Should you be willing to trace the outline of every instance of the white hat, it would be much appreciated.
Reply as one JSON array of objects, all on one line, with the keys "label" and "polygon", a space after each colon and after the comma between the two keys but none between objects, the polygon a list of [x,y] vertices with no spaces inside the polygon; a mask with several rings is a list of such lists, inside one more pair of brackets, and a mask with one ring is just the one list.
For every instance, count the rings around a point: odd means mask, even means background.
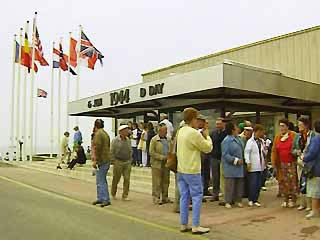
[{"label": "white hat", "polygon": [[129,128],[129,126],[127,125],[120,125],[118,131],[119,131]]},{"label": "white hat", "polygon": [[253,131],[253,128],[251,127],[244,127],[244,130]]}]

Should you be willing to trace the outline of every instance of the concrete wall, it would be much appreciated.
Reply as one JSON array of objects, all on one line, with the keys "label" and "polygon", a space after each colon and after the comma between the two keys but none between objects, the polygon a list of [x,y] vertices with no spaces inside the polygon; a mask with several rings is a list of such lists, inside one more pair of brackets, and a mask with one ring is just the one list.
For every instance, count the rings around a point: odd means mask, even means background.
[{"label": "concrete wall", "polygon": [[214,54],[165,68],[154,71],[149,73],[143,74],[143,80],[147,82],[167,77],[172,73],[178,74],[201,69],[221,63],[225,59],[231,60],[247,64],[254,65],[265,68],[279,71],[287,76],[320,84],[320,31],[320,26],[293,33],[270,39]]}]

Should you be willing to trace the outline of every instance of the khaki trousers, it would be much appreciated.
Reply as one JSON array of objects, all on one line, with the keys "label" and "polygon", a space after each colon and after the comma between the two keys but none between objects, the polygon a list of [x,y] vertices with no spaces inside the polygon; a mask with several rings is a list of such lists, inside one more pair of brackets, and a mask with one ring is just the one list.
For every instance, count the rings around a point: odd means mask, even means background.
[{"label": "khaki trousers", "polygon": [[122,175],[123,177],[123,191],[122,198],[127,198],[129,193],[130,182],[131,168],[131,162],[129,161],[125,161],[115,160],[113,167],[113,178],[112,183],[111,194],[114,198],[116,195],[117,191],[117,187],[119,182],[121,178]]},{"label": "khaki trousers", "polygon": [[167,200],[168,198],[168,190],[170,182],[170,173],[168,168],[162,167],[160,168],[152,168],[152,194],[155,199],[160,199],[161,195],[162,196],[162,200]]}]

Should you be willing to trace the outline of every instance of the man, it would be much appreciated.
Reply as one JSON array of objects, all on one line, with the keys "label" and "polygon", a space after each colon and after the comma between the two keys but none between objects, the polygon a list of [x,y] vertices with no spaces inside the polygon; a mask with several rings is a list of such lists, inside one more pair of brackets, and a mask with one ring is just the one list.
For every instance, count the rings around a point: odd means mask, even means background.
[{"label": "man", "polygon": [[219,201],[220,186],[221,180],[220,182],[221,172],[220,173],[221,166],[221,157],[222,155],[221,144],[224,139],[227,135],[225,131],[225,123],[223,118],[217,118],[216,121],[216,130],[215,130],[210,134],[213,144],[214,147],[209,156],[210,156],[212,172],[213,186],[213,192],[211,202],[218,201]]},{"label": "man", "polygon": [[96,174],[97,198],[93,205],[101,204],[101,207],[109,206],[111,204],[108,187],[107,176],[108,171],[110,167],[110,162],[111,158],[110,153],[110,138],[103,128],[104,128],[104,122],[100,119],[96,119],[94,126],[94,130],[95,132],[93,140],[93,146],[95,146],[95,156],[92,160],[92,165],[94,169],[97,169]]},{"label": "man", "polygon": [[68,145],[69,143],[69,132],[65,132],[63,137],[61,141],[60,147],[61,151],[60,161],[58,163],[57,169],[62,169],[61,164],[63,163],[64,165],[64,159],[65,161],[67,157],[67,162],[68,164],[70,160],[71,152],[70,153]]},{"label": "man", "polygon": [[163,113],[161,114],[160,115],[160,124],[163,123],[167,126],[167,139],[168,139],[172,140],[174,129],[173,125],[168,119],[168,115]]},{"label": "man", "polygon": [[138,131],[138,124],[134,122],[133,124],[132,122],[132,133],[130,137],[131,139],[131,145],[133,154],[132,159],[133,159],[132,164],[134,166],[136,166],[138,163],[138,151],[137,147]]},{"label": "man", "polygon": [[142,167],[142,150],[138,148],[139,146],[139,145],[141,138],[143,130],[144,123],[143,122],[139,123],[139,124],[137,128],[137,141],[136,139],[137,149],[138,154],[137,159],[137,165],[138,167]]},{"label": "man", "polygon": [[[209,186],[210,178],[210,164],[209,155],[204,153],[201,153],[201,172],[203,184],[203,195],[206,196],[211,196],[211,195],[208,190]],[[207,118],[203,115],[200,114],[197,119],[198,123],[199,130],[202,135],[203,129],[208,129],[208,123]],[[207,202],[206,201],[203,197],[203,202]]]},{"label": "man", "polygon": [[129,129],[128,125],[121,125],[119,128],[119,135],[112,141],[111,148],[111,157],[113,164],[114,162],[113,169],[113,177],[111,194],[113,199],[116,200],[117,187],[122,175],[123,177],[123,190],[122,201],[129,201],[128,195],[129,191],[130,183],[131,165],[132,161],[132,153],[131,142],[128,137],[129,133]]},{"label": "man", "polygon": [[75,132],[74,137],[74,147],[78,146],[76,145],[81,145],[82,143],[82,133],[80,131],[78,126],[75,126],[74,129]]},{"label": "man", "polygon": [[[158,135],[154,136],[151,141],[150,146],[151,165],[152,171],[153,198],[153,202],[155,205],[159,205],[168,203],[172,203],[168,196],[168,190],[170,182],[170,174],[169,169],[165,166],[166,164],[169,151],[170,143],[171,145],[171,140],[167,138],[167,127],[163,122],[159,126],[159,131]],[[162,202],[160,199],[161,196]]]},{"label": "man", "polygon": [[245,161],[247,165],[249,188],[249,192],[248,196],[249,200],[249,207],[255,206],[260,207],[261,205],[258,200],[260,194],[260,190],[262,186],[262,174],[265,168],[265,155],[266,153],[263,139],[264,135],[264,130],[263,125],[257,124],[254,129],[254,133],[252,137],[248,140],[245,149]]}]

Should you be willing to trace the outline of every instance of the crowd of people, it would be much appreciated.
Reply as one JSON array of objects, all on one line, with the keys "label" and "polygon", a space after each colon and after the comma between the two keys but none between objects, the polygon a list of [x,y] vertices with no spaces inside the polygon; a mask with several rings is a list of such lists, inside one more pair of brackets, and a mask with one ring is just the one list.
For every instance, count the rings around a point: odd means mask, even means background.
[{"label": "crowd of people", "polygon": [[[131,167],[150,167],[152,175],[152,200],[155,205],[172,203],[168,193],[170,182],[170,171],[167,165],[169,156],[175,155],[177,163],[177,168],[175,172],[176,182],[176,189],[174,211],[180,214],[181,232],[191,232],[195,234],[205,234],[211,230],[200,226],[200,211],[202,204],[209,199],[211,203],[219,200],[219,204],[230,210],[235,207],[243,208],[246,198],[248,207],[261,207],[260,190],[267,190],[265,185],[267,178],[273,176],[277,179],[279,187],[277,197],[284,199],[281,207],[307,211],[306,218],[320,217],[320,134],[320,121],[315,121],[314,131],[308,118],[302,117],[298,119],[298,129],[296,133],[287,119],[280,119],[279,124],[280,131],[273,140],[266,137],[266,130],[262,124],[253,124],[249,121],[245,121],[237,125],[231,119],[217,118],[215,129],[209,132],[209,123],[206,116],[201,115],[195,108],[186,108],[183,113],[183,120],[180,124],[178,129],[174,130],[172,123],[168,120],[168,115],[162,114],[156,130],[152,123],[130,123],[120,125],[117,137],[112,140],[104,129],[104,123],[100,118],[95,121],[92,135],[91,154],[92,165],[96,172],[97,199],[93,204],[103,207],[111,205],[111,200],[117,200],[117,187],[122,176],[123,182],[122,201],[129,201]],[[72,169],[74,164],[85,161],[81,132],[75,127],[74,146],[75,156],[68,166]],[[67,145],[69,135],[66,131],[61,147],[62,153],[61,162],[70,159],[70,150]],[[113,164],[113,176],[110,196],[106,177],[111,164]],[[192,228],[188,224],[189,209],[192,209]],[[300,195],[299,205],[296,204]]]}]

